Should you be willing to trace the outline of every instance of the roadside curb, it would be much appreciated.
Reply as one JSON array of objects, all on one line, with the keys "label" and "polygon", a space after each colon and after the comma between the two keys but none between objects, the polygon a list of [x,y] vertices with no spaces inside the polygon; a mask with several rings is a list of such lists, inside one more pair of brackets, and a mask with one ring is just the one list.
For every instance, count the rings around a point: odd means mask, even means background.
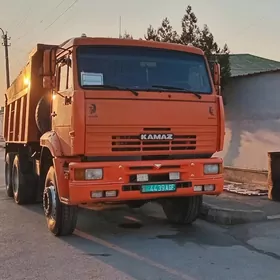
[{"label": "roadside curb", "polygon": [[200,218],[209,222],[215,223],[223,225],[232,225],[249,223],[256,222],[266,221],[269,220],[265,212],[260,210],[241,210],[226,208],[221,208],[211,204],[203,203],[203,205],[202,210],[200,214]]},{"label": "roadside curb", "polygon": [[262,186],[262,187],[267,189],[268,171],[266,170],[258,170],[241,168],[226,166],[225,165],[224,172],[224,176],[227,181],[237,182],[241,182],[241,183],[257,185]]}]

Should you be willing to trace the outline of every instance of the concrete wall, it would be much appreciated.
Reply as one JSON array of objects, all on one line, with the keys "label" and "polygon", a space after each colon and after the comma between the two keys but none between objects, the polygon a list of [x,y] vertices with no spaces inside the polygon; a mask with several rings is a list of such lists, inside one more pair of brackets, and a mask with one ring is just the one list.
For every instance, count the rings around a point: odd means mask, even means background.
[{"label": "concrete wall", "polygon": [[0,112],[0,141],[2,141],[3,137],[3,128],[4,114]]},{"label": "concrete wall", "polygon": [[262,74],[249,77],[233,78],[225,89],[225,96],[227,96],[227,105],[225,106],[226,120],[226,135],[224,151],[217,154],[223,156],[226,165],[229,166],[262,170],[267,170],[268,163],[267,156],[267,151],[280,151],[280,72]]},{"label": "concrete wall", "polygon": [[4,117],[4,107],[0,107],[0,141],[3,141],[3,133]]}]

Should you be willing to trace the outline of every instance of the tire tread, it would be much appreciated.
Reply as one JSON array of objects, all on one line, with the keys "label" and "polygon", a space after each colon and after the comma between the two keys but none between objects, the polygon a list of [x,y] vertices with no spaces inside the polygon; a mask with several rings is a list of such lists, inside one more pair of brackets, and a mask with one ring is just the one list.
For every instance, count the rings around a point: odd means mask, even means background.
[{"label": "tire tread", "polygon": [[[57,221],[56,219],[55,224],[53,227],[49,227],[49,230],[56,236],[67,236],[72,234],[75,229],[77,221],[78,213],[78,207],[76,206],[68,205],[61,203],[57,195],[57,202],[56,200],[57,206]],[[48,172],[46,179],[47,184],[47,180],[51,180],[55,183],[56,191],[58,194],[57,189],[57,182],[55,174],[55,171],[53,166],[51,166]]]},{"label": "tire tread", "polygon": [[202,196],[190,196],[192,197],[177,198],[173,198],[167,199],[162,203],[163,209],[168,220],[172,223],[182,225],[192,224],[198,217],[199,216],[202,204]]},{"label": "tire tread", "polygon": [[36,181],[33,175],[34,174],[23,174],[21,170],[21,166],[19,157],[17,154],[14,159],[13,168],[12,174],[14,172],[14,168],[16,168],[18,172],[19,180],[19,187],[17,196],[14,192],[14,199],[17,204],[22,205],[28,204],[32,204],[36,202]]}]

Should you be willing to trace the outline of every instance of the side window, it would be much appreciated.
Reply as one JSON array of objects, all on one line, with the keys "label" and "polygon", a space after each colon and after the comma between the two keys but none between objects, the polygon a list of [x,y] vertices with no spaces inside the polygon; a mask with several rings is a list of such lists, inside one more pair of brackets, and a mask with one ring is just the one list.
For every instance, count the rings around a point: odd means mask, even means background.
[{"label": "side window", "polygon": [[64,91],[68,89],[73,88],[73,78],[71,68],[71,62],[70,65],[64,64],[63,63],[60,67],[59,87],[59,91]]},{"label": "side window", "polygon": [[67,65],[64,65],[60,67],[60,75],[59,82],[60,80],[59,87],[59,91],[65,91],[67,88],[67,75],[68,69]]}]

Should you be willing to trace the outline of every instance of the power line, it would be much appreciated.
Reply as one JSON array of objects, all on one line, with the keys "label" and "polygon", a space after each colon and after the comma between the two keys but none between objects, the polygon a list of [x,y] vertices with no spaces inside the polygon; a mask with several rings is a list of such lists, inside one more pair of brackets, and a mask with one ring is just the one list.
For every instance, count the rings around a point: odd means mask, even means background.
[{"label": "power line", "polygon": [[75,10],[74,9],[74,13],[71,13],[67,15],[69,16],[65,18],[67,19],[61,24],[63,25],[67,24],[70,20],[72,21],[76,18],[77,14]]},{"label": "power line", "polygon": [[[77,0],[75,1],[66,8],[57,18],[42,31],[40,32],[44,32],[52,26],[53,26],[55,22],[56,22],[65,14],[80,0]],[[33,37],[32,39],[27,42],[26,44],[27,44],[31,43],[34,39]]]},{"label": "power line", "polygon": [[22,19],[19,18],[16,20],[10,25],[9,25],[7,29],[9,30],[13,28],[15,28],[19,26],[25,22],[29,15],[30,15],[31,11],[32,4],[31,3],[28,7],[29,13],[26,13],[26,16]]},{"label": "power line", "polygon": [[62,5],[64,1],[65,2],[67,0],[63,0],[59,2],[58,5],[53,9],[55,9]]},{"label": "power line", "polygon": [[69,7],[57,17],[52,23],[47,26],[44,30],[45,31],[48,29],[56,22],[66,13],[80,0],[76,0],[71,4],[69,5],[71,6],[67,6]]},{"label": "power line", "polygon": [[[77,0],[76,0],[66,8],[63,13],[58,16],[50,25],[46,27],[44,31],[51,27],[54,23],[68,11],[79,1]],[[28,34],[30,34],[35,31],[34,30],[38,28],[38,26],[35,26],[31,31],[29,30],[15,40],[14,43],[20,40],[26,36]],[[66,0],[61,0],[54,8],[49,11],[50,12],[60,7]],[[30,13],[30,9],[28,14],[28,12],[27,12],[25,17],[20,21],[20,25],[21,24],[26,21],[27,18]],[[45,17],[38,23],[41,24],[44,22],[45,18]],[[27,43],[29,43],[35,39],[33,38]],[[21,50],[22,52],[24,51],[22,50]],[[7,83],[9,82],[8,80]]]},{"label": "power line", "polygon": [[[37,26],[36,26],[30,31],[31,30],[26,31],[23,35],[19,36],[14,42],[14,43],[20,40],[25,37],[27,36],[25,35],[31,34],[36,28],[37,30]],[[51,12],[60,7],[66,0],[61,0],[54,8],[49,11]],[[40,20],[39,24],[42,24],[45,20],[45,18],[44,18]],[[25,17],[28,18],[28,15]]]}]

